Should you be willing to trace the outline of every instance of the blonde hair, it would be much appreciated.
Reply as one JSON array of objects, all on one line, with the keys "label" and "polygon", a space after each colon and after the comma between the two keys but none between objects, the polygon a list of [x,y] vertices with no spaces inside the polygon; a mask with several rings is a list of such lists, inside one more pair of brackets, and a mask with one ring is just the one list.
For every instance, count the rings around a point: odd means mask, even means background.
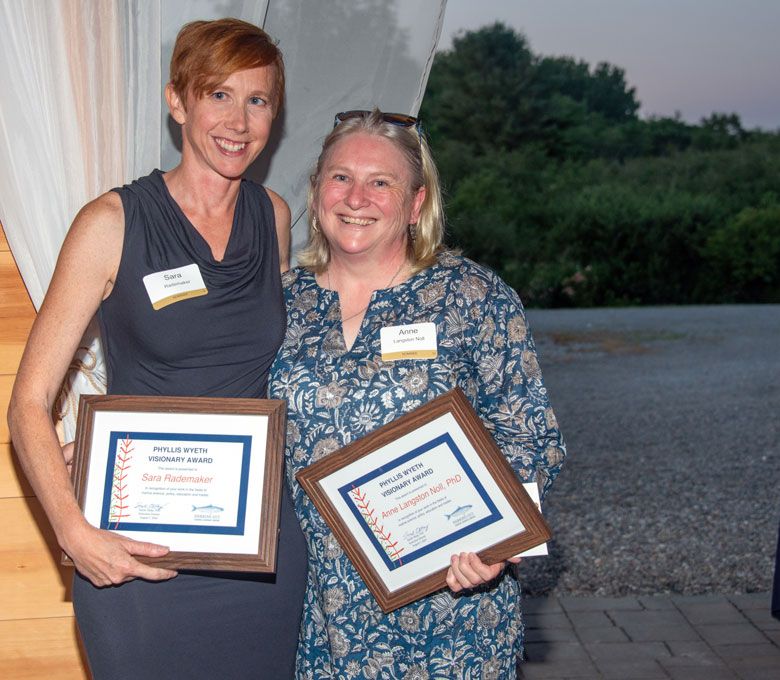
[{"label": "blonde hair", "polygon": [[285,87],[284,64],[282,54],[269,35],[255,25],[233,18],[226,18],[212,21],[195,21],[187,24],[180,30],[175,43],[170,66],[170,83],[185,104],[189,91],[198,99],[237,71],[267,66],[272,66],[275,73],[274,86],[271,94],[274,117],[278,114],[284,99]]},{"label": "blonde hair", "polygon": [[326,269],[330,259],[329,245],[321,230],[315,227],[314,203],[319,190],[322,170],[328,155],[336,143],[352,134],[367,133],[387,139],[406,159],[411,175],[411,193],[415,192],[421,187],[425,187],[426,193],[414,231],[414,237],[408,237],[407,254],[414,274],[432,265],[441,250],[444,232],[444,212],[438,172],[426,140],[417,127],[407,127],[385,121],[381,111],[374,109],[370,114],[349,118],[337,124],[326,138],[310,179],[308,195],[309,239],[303,251],[297,255],[298,263],[316,275]]}]

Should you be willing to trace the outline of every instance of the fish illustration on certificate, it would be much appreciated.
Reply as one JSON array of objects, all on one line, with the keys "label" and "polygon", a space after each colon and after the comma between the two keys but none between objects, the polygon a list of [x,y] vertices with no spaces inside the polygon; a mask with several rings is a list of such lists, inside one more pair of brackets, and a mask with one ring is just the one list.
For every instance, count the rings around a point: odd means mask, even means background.
[{"label": "fish illustration on certificate", "polygon": [[477,552],[483,560],[493,563],[544,543],[552,535],[543,517],[461,390],[456,388],[298,472],[296,476],[384,611],[390,611],[443,586],[451,554],[464,551]]}]

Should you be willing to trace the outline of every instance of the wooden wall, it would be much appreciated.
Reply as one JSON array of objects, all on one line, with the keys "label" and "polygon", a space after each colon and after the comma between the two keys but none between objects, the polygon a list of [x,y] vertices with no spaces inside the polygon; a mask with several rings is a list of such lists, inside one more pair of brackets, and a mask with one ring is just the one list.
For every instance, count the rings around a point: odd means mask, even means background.
[{"label": "wooden wall", "polygon": [[70,595],[73,569],[59,566],[60,553],[52,531],[17,462],[10,443],[6,414],[12,386],[27,336],[36,315],[0,225],[0,676],[4,679],[85,679],[89,676],[80,646]]}]

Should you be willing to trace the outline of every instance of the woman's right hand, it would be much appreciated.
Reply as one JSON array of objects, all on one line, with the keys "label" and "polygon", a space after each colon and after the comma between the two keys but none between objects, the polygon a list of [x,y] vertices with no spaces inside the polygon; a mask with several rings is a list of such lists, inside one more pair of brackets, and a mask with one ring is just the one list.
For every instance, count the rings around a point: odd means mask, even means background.
[{"label": "woman's right hand", "polygon": [[112,532],[95,528],[85,522],[70,534],[62,547],[73,561],[77,570],[97,587],[116,585],[138,578],[153,581],[165,580],[175,577],[178,572],[168,569],[151,566],[137,560],[134,556],[161,557],[169,553],[169,548],[152,543],[136,541]]}]

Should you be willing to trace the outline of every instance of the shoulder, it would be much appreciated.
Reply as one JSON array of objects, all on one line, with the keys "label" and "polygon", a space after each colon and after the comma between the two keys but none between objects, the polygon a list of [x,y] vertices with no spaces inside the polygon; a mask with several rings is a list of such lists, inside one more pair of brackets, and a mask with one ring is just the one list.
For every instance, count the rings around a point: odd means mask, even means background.
[{"label": "shoulder", "polygon": [[285,271],[282,275],[282,284],[285,291],[299,291],[317,284],[313,274],[304,268],[299,266]]},{"label": "shoulder", "polygon": [[87,203],[79,212],[73,222],[68,234],[68,239],[98,239],[112,241],[119,239],[120,245],[124,230],[124,209],[122,200],[119,194],[112,190]]},{"label": "shoulder", "polygon": [[477,307],[481,312],[472,312],[476,318],[484,318],[497,315],[512,314],[523,310],[522,302],[517,292],[504,281],[492,270],[456,253],[448,251],[440,254],[436,264],[432,267],[434,280],[438,279],[444,281],[448,294],[458,301],[458,305],[464,308]]},{"label": "shoulder", "polygon": [[243,178],[241,186],[242,190],[253,200],[257,200],[272,207],[276,215],[286,215],[289,220],[290,208],[284,199],[276,192],[271,189],[248,178]]},{"label": "shoulder", "polygon": [[125,229],[125,220],[123,203],[119,195],[114,191],[109,191],[85,205],[76,216],[63,242],[54,274],[54,280],[67,279],[69,275],[82,279],[89,285],[100,286],[105,296],[110,290],[118,270],[122,252]]},{"label": "shoulder", "polygon": [[277,223],[280,217],[285,218],[289,224],[291,213],[289,206],[285,200],[277,193],[267,187],[264,187],[265,191],[272,203],[277,220]]},{"label": "shoulder", "polygon": [[434,271],[438,270],[440,274],[447,277],[455,284],[464,285],[472,284],[480,286],[484,284],[490,291],[510,291],[516,295],[511,287],[507,284],[492,270],[453,251],[446,251],[437,255],[437,262],[433,267]]},{"label": "shoulder", "polygon": [[291,211],[286,201],[274,191],[266,187],[265,190],[270,200],[273,207],[275,228],[279,253],[280,268],[282,272],[286,272],[289,268],[291,233]]}]

